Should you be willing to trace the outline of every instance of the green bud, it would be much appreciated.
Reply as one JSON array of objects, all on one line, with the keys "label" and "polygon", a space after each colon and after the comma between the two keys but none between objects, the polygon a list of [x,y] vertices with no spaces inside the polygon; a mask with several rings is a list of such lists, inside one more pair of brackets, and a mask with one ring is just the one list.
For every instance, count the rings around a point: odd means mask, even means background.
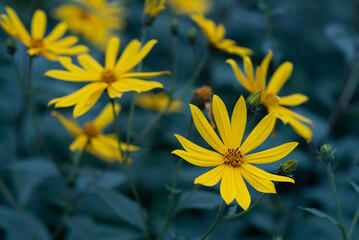
[{"label": "green bud", "polygon": [[142,19],[143,24],[148,27],[149,25],[150,27],[153,23],[155,18],[154,18],[149,15],[145,14]]},{"label": "green bud", "polygon": [[317,158],[321,160],[326,164],[335,159],[334,155],[335,151],[330,144],[323,144],[320,148],[319,152],[318,150],[317,153]]},{"label": "green bud", "polygon": [[278,175],[286,176],[290,176],[291,174],[294,170],[294,168],[297,162],[296,160],[289,160],[283,163],[282,164],[279,168],[277,172]]},{"label": "green bud", "polygon": [[262,94],[262,90],[260,90],[256,92],[250,94],[246,100],[246,102],[249,106],[254,107],[258,107],[260,105],[261,95]]},{"label": "green bud", "polygon": [[197,37],[197,32],[196,28],[193,27],[189,29],[187,33],[187,37],[190,44],[193,45],[195,44]]},{"label": "green bud", "polygon": [[11,55],[15,54],[16,50],[17,50],[16,43],[12,38],[8,38],[6,41],[6,49],[7,53]]},{"label": "green bud", "polygon": [[177,36],[179,32],[179,23],[178,19],[175,18],[171,20],[170,23],[170,28],[172,35]]}]

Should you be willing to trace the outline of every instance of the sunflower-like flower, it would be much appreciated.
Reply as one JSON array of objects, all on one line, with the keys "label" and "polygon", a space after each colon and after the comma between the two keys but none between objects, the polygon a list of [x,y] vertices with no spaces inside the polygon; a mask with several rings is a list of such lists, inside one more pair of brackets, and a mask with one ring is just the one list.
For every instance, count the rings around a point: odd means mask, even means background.
[{"label": "sunflower-like flower", "polygon": [[148,91],[157,88],[163,88],[162,84],[158,82],[141,80],[137,78],[148,78],[171,73],[167,71],[153,72],[133,72],[133,68],[142,61],[156,43],[156,40],[151,40],[141,48],[141,44],[138,40],[134,40],[129,43],[124,50],[118,61],[116,61],[120,43],[119,38],[114,37],[110,39],[106,52],[105,66],[100,65],[97,61],[87,54],[78,55],[78,60],[81,67],[74,65],[70,58],[61,58],[60,62],[67,70],[51,70],[45,73],[46,76],[52,77],[61,80],[77,82],[91,82],[77,91],[69,95],[51,100],[48,105],[55,104],[55,107],[64,107],[75,106],[73,113],[74,118],[86,113],[98,100],[105,90],[111,99],[118,97],[119,99],[124,92],[133,91],[139,92]]},{"label": "sunflower-like flower", "polygon": [[54,10],[54,17],[61,20],[66,23],[71,31],[85,38],[89,43],[102,50],[104,50],[108,41],[113,34],[113,32],[124,28],[125,24],[123,18],[126,16],[125,11],[121,5],[116,1],[109,2],[108,0],[75,0],[76,4],[64,4]]},{"label": "sunflower-like flower", "polygon": [[[140,95],[137,97],[136,102],[141,108],[151,110],[158,111],[162,111],[166,108],[170,101],[170,96],[164,92],[159,92],[161,93],[148,93]],[[182,104],[179,100],[176,100],[172,101],[167,112],[168,113],[177,113],[182,111]]]},{"label": "sunflower-like flower", "polygon": [[166,0],[145,0],[144,13],[144,14],[149,16],[149,17],[153,19],[156,18],[159,13],[165,9],[166,9],[165,4]]},{"label": "sunflower-like flower", "polygon": [[[52,115],[57,117],[73,138],[75,139],[69,148],[73,152],[77,150],[81,151],[85,150],[101,159],[105,161],[122,161],[122,157],[119,146],[123,151],[137,151],[140,149],[136,146],[130,145],[127,150],[127,143],[121,143],[120,146],[114,134],[103,134],[102,132],[104,128],[112,122],[114,118],[112,105],[109,103],[95,119],[94,121],[85,123],[83,127],[80,127],[75,121],[66,119],[63,115],[55,111],[52,112]],[[115,108],[116,114],[118,114],[120,110],[120,105],[116,103]]]},{"label": "sunflower-like flower", "polygon": [[224,25],[220,24],[217,26],[212,20],[206,19],[203,15],[197,14],[191,15],[191,17],[201,29],[206,36],[211,45],[216,48],[227,53],[232,54],[238,55],[242,57],[253,54],[253,52],[251,49],[239,46],[237,44],[234,40],[230,39],[225,39],[226,30]]},{"label": "sunflower-like flower", "polygon": [[180,135],[175,135],[185,150],[176,150],[172,152],[190,163],[202,167],[216,167],[195,179],[195,184],[201,184],[207,186],[213,186],[221,180],[220,193],[224,201],[229,204],[235,199],[240,206],[246,211],[249,207],[251,200],[249,192],[243,178],[258,191],[266,193],[276,193],[275,187],[272,181],[283,182],[290,182],[295,183],[293,179],[268,173],[252,165],[253,164],[259,164],[270,163],[279,160],[287,155],[296,147],[298,143],[294,142],[287,143],[261,152],[253,153],[250,152],[264,142],[271,132],[274,126],[276,118],[274,114],[270,114],[263,118],[248,136],[242,144],[242,140],[246,126],[247,116],[246,104],[242,95],[236,104],[230,121],[227,110],[223,102],[218,96],[214,95],[212,104],[214,118],[221,138],[219,138],[202,113],[196,106],[190,105],[194,123],[198,131],[205,141],[218,152],[205,149],[193,143]]},{"label": "sunflower-like flower", "polygon": [[57,60],[60,56],[69,55],[76,55],[80,53],[87,52],[88,48],[82,45],[73,46],[78,42],[78,38],[74,36],[70,36],[60,39],[65,33],[67,29],[67,26],[64,22],[59,24],[52,30],[50,34],[44,37],[47,24],[47,17],[44,11],[40,10],[36,10],[32,18],[31,29],[31,36],[26,29],[14,10],[10,7],[6,7],[7,15],[3,14],[0,17],[0,24],[6,33],[22,42],[28,49],[27,53],[31,56],[41,55],[49,60],[53,61]]},{"label": "sunflower-like flower", "polygon": [[244,57],[244,68],[247,76],[244,75],[236,63],[233,59],[228,59],[227,61],[232,67],[237,79],[245,89],[252,93],[262,90],[261,98],[260,101],[267,109],[269,113],[275,113],[278,119],[279,119],[285,124],[289,123],[297,134],[305,138],[307,142],[310,142],[312,138],[312,133],[309,127],[308,127],[302,122],[310,124],[314,127],[314,126],[311,120],[287,108],[288,107],[297,106],[309,100],[308,97],[302,94],[294,94],[284,97],[280,97],[277,95],[292,73],[293,64],[289,62],[285,62],[279,66],[271,78],[267,87],[266,84],[267,70],[272,57],[272,50],[268,54],[263,60],[260,66],[258,66],[255,74],[254,75],[252,61],[249,57]]},{"label": "sunflower-like flower", "polygon": [[169,5],[171,6],[171,8],[175,13],[180,14],[190,15],[193,14],[206,14],[211,10],[212,6],[212,4],[210,0],[167,0]]}]

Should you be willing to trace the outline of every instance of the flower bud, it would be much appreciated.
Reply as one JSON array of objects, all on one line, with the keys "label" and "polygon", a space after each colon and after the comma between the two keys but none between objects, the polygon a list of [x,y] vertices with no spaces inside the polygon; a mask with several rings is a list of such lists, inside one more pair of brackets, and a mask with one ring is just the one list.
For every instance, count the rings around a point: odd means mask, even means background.
[{"label": "flower bud", "polygon": [[144,25],[148,27],[152,25],[154,21],[155,18],[150,16],[151,15],[146,14],[144,15],[143,16],[142,21]]},{"label": "flower bud", "polygon": [[213,96],[213,92],[211,87],[205,85],[201,87],[196,89],[193,95],[191,103],[195,105],[201,109],[203,109],[206,102],[211,102]]},{"label": "flower bud", "polygon": [[16,43],[12,38],[8,38],[6,41],[6,50],[9,55],[11,55],[15,54],[16,50],[17,50]]},{"label": "flower bud", "polygon": [[296,160],[289,160],[285,162],[281,164],[281,165],[277,171],[278,176],[279,175],[286,176],[290,176],[294,170],[294,168],[297,162]]},{"label": "flower bud", "polygon": [[321,146],[319,151],[317,151],[317,158],[321,160],[325,163],[327,164],[328,163],[331,161],[333,161],[335,157],[334,158],[335,149],[334,151],[331,145],[326,143]]},{"label": "flower bud", "polygon": [[260,112],[261,110],[260,102],[261,98],[262,90],[259,90],[259,91],[251,93],[247,98],[246,101],[247,106],[248,114],[252,114],[252,113],[256,114]]},{"label": "flower bud", "polygon": [[194,45],[196,41],[197,37],[197,32],[196,28],[193,27],[189,29],[187,33],[187,37],[188,41],[191,45]]},{"label": "flower bud", "polygon": [[171,20],[170,23],[170,30],[172,35],[177,36],[179,32],[179,23],[178,19],[175,18]]}]

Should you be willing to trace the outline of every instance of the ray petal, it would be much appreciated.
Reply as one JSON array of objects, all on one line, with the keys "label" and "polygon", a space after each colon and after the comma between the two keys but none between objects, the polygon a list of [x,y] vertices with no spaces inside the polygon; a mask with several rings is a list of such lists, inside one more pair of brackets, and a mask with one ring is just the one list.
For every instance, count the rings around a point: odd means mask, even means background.
[{"label": "ray petal", "polygon": [[246,104],[244,99],[242,95],[237,102],[234,108],[232,115],[231,122],[231,126],[233,138],[233,147],[236,148],[240,146],[242,141],[247,119],[247,113]]},{"label": "ray petal", "polygon": [[238,66],[236,62],[232,59],[228,59],[227,61],[226,59],[226,63],[230,64],[234,72],[237,79],[240,83],[247,91],[252,92],[252,88],[248,80],[244,75],[243,73]]},{"label": "ray petal", "polygon": [[239,170],[246,181],[254,188],[258,191],[264,193],[276,193],[275,187],[273,183],[269,180],[261,178],[259,178],[255,175],[251,173],[243,168],[239,168],[238,170]]},{"label": "ray petal", "polygon": [[280,65],[271,78],[271,80],[270,80],[266,91],[271,94],[276,95],[288,79],[292,73],[293,68],[293,64],[289,62],[284,62],[284,63]]},{"label": "ray petal", "polygon": [[235,198],[238,204],[245,210],[247,210],[250,205],[251,201],[251,197],[249,193],[248,189],[238,168],[235,169],[235,178],[237,190],[237,194]]},{"label": "ray petal", "polygon": [[197,184],[201,184],[207,186],[213,186],[217,184],[223,176],[224,170],[226,167],[226,165],[222,164],[204,174],[203,174],[195,179],[194,183]]},{"label": "ray petal", "polygon": [[278,182],[289,182],[294,183],[294,180],[291,178],[283,176],[281,176],[269,173],[258,168],[252,165],[247,163],[244,163],[240,166],[246,170],[259,178],[265,179]]},{"label": "ray petal", "polygon": [[283,144],[279,146],[260,152],[248,155],[244,158],[247,163],[262,164],[269,163],[277,161],[288,155],[298,144],[297,142],[292,142],[284,144]]},{"label": "ray petal", "polygon": [[237,195],[237,191],[236,180],[235,171],[233,167],[227,166],[226,166],[223,171],[223,174],[220,187],[220,193],[223,199],[226,203],[228,205],[234,200]]},{"label": "ray petal", "polygon": [[55,28],[50,32],[51,33],[44,38],[44,42],[47,43],[53,42],[60,38],[66,33],[67,27],[66,23],[62,22],[55,26]]},{"label": "ray petal", "polygon": [[71,121],[67,119],[62,115],[59,112],[53,111],[52,110],[51,115],[56,117],[62,124],[72,136],[76,136],[81,134],[82,130],[77,124],[75,121]]},{"label": "ray petal", "polygon": [[47,18],[45,12],[41,10],[36,10],[32,18],[31,29],[31,31],[33,39],[38,40],[42,40],[45,33],[47,24]]},{"label": "ray petal", "polygon": [[220,135],[223,141],[224,145],[228,148],[232,149],[233,147],[233,140],[230,122],[228,114],[228,112],[225,105],[221,99],[216,95],[213,95],[212,107],[213,111],[214,118]]},{"label": "ray petal", "polygon": [[279,98],[279,103],[280,105],[289,106],[296,106],[308,101],[308,97],[302,94],[293,94],[288,96],[282,97]]},{"label": "ray petal", "polygon": [[205,154],[197,152],[188,152],[181,150],[174,150],[172,153],[182,158],[188,162],[194,165],[202,167],[209,167],[218,166],[222,164],[223,164],[223,157],[219,156],[212,156]]},{"label": "ray petal", "polygon": [[87,144],[89,139],[88,138],[87,136],[82,134],[83,135],[79,135],[72,143],[69,147],[72,152],[75,152],[76,150],[83,151]]},{"label": "ray petal", "polygon": [[116,60],[120,44],[120,42],[119,38],[115,37],[112,37],[109,41],[106,52],[105,68],[109,69],[113,69],[115,65]]},{"label": "ray petal", "polygon": [[[95,118],[94,123],[98,129],[102,129],[112,122],[114,118],[113,109],[112,104],[107,104],[105,107],[97,117]],[[120,111],[121,107],[117,102],[115,105],[115,111],[117,115]]]}]

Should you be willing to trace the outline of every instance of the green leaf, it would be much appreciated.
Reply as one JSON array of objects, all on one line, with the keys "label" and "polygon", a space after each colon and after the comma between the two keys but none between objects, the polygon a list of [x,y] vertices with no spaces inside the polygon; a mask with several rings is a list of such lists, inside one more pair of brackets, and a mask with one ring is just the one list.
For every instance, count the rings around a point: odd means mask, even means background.
[{"label": "green leaf", "polygon": [[[183,206],[182,208],[185,209],[212,209],[220,205],[222,201],[220,195],[217,193],[201,190],[197,190],[193,195]],[[185,193],[181,195],[180,202],[186,197],[188,193]]]},{"label": "green leaf", "polygon": [[136,202],[121,194],[113,190],[98,188],[96,191],[99,196],[105,201],[110,208],[112,208],[115,213],[124,220],[142,230],[145,226],[140,213],[140,210]]},{"label": "green leaf", "polygon": [[66,225],[70,230],[71,231],[70,236],[72,236],[67,239],[88,240],[100,240],[100,236],[98,232],[96,231],[96,227],[94,222],[93,219],[88,216],[83,216],[77,215],[79,216],[68,217],[65,221]]},{"label": "green leaf", "polygon": [[352,180],[348,179],[348,181],[352,186],[357,193],[359,194],[359,185],[358,185],[354,182]]}]

